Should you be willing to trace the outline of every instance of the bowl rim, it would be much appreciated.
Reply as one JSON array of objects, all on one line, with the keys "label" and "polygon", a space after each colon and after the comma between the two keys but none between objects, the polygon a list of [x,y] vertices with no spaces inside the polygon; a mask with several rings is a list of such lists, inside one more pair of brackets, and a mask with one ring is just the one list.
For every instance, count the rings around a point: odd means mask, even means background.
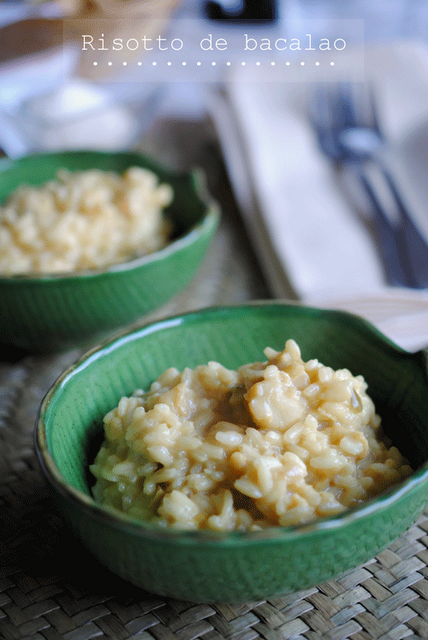
[{"label": "bowl rim", "polygon": [[175,530],[144,522],[96,502],[94,498],[70,485],[62,475],[48,448],[46,433],[45,417],[52,399],[68,380],[99,357],[129,341],[134,341],[147,334],[181,324],[193,318],[204,317],[214,314],[241,313],[271,306],[288,308],[292,307],[306,311],[319,313],[325,317],[348,317],[358,328],[367,330],[380,341],[399,353],[410,358],[423,357],[426,363],[428,359],[428,350],[422,350],[412,353],[397,345],[367,320],[351,312],[310,306],[297,301],[282,299],[258,300],[226,306],[211,306],[194,311],[189,311],[150,322],[140,327],[125,330],[103,341],[83,354],[61,374],[51,386],[40,404],[34,430],[34,441],[39,463],[47,481],[58,493],[92,517],[113,528],[124,530],[142,539],[173,542],[180,544],[210,544],[217,547],[290,541],[313,535],[321,535],[350,525],[387,509],[428,479],[428,459],[414,471],[409,477],[378,495],[341,513],[317,519],[304,524],[284,526],[274,525],[258,531],[243,531],[219,532],[208,530]]},{"label": "bowl rim", "polygon": [[101,277],[127,271],[132,271],[161,261],[193,244],[200,238],[215,230],[220,218],[220,208],[218,203],[210,194],[207,187],[205,173],[200,167],[194,167],[186,171],[179,171],[172,169],[141,153],[133,151],[117,151],[111,152],[86,150],[82,151],[72,150],[60,152],[45,152],[30,154],[16,159],[4,158],[0,159],[0,177],[2,172],[2,164],[12,164],[21,160],[27,159],[65,155],[76,156],[86,155],[111,156],[125,156],[145,159],[153,171],[165,172],[173,179],[187,178],[192,184],[196,195],[204,206],[204,212],[198,220],[188,227],[186,231],[156,251],[128,260],[92,269],[54,273],[47,273],[0,274],[0,284],[10,283],[47,282],[80,280]]}]

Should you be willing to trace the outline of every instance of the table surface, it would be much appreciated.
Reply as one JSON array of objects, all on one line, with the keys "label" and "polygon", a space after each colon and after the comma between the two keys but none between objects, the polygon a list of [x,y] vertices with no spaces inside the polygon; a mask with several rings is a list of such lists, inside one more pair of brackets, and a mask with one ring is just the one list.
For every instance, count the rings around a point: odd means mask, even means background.
[{"label": "table surface", "polygon": [[[349,638],[356,640],[415,638],[428,639],[428,515],[423,515],[411,529],[375,558],[338,579],[298,593],[251,603],[203,605],[169,599],[143,592],[108,573],[73,538],[55,511],[40,473],[33,445],[33,429],[39,405],[45,393],[59,374],[81,354],[82,347],[65,353],[37,356],[2,350],[0,366],[0,637],[9,640],[29,638],[48,640],[85,640],[91,638],[158,640],[276,640],[290,638],[338,640]],[[235,304],[271,296],[242,225],[210,121],[160,123],[141,143],[141,149],[178,168],[198,165],[206,169],[210,190],[222,206],[223,216],[217,235],[196,277],[181,294],[141,322],[207,306]]]}]

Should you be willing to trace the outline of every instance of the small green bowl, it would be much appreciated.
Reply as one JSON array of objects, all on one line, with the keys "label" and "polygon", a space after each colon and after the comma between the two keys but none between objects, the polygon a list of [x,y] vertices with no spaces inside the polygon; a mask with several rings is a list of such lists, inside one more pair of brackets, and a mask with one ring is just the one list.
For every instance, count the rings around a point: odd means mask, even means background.
[{"label": "small green bowl", "polygon": [[164,249],[138,259],[106,268],[77,273],[48,275],[0,276],[0,343],[33,352],[43,352],[63,349],[134,322],[140,317],[158,307],[172,297],[188,283],[196,271],[217,228],[219,217],[218,207],[206,196],[202,174],[197,171],[185,174],[178,174],[141,155],[131,152],[113,153],[81,151],[37,154],[15,160],[3,159],[0,163],[0,203],[21,184],[39,185],[55,177],[57,169],[84,170],[94,168],[121,173],[131,166],[146,167],[174,187],[174,200],[166,211],[173,221],[175,232],[174,238]]},{"label": "small green bowl", "polygon": [[[276,302],[263,302],[234,307],[209,309],[164,320],[123,335],[92,350],[65,372],[49,391],[42,404],[35,431],[36,445],[42,468],[61,512],[80,539],[99,561],[121,577],[151,592],[180,599],[201,602],[249,601],[304,589],[337,576],[370,559],[411,526],[428,502],[428,390],[427,357],[425,351],[411,354],[396,346],[365,321],[350,314]],[[267,345],[281,350],[288,338],[294,338],[301,347],[303,359],[318,358],[321,362],[334,368],[348,368],[352,373],[364,375],[387,434],[416,469],[409,478],[384,494],[340,515],[295,527],[273,527],[264,531],[243,533],[183,532],[160,529],[112,512],[95,503],[92,497],[88,469],[102,436],[102,418],[121,398],[138,388],[146,388],[168,367],[185,368],[215,360],[231,368],[264,358],[262,351]]]}]

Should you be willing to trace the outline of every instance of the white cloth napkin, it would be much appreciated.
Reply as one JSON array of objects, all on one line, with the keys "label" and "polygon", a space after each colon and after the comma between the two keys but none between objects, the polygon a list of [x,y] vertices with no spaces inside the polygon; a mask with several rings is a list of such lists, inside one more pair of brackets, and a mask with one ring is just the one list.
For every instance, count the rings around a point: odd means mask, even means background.
[{"label": "white cloth napkin", "polygon": [[[313,82],[270,82],[265,68],[258,80],[253,68],[243,67],[235,70],[213,98],[212,112],[240,208],[273,291],[279,297],[294,296],[308,304],[343,309],[363,315],[404,348],[415,350],[428,344],[428,292],[393,288],[386,284],[376,247],[365,223],[355,212],[338,184],[329,162],[319,150],[305,113],[307,92],[313,88]],[[396,151],[393,159],[403,194],[413,206],[415,219],[428,237],[428,52],[423,45],[401,43],[380,46],[365,53],[365,76],[375,82],[383,126]],[[414,151],[415,139],[418,143],[418,155]],[[275,78],[280,76],[276,65]]]}]

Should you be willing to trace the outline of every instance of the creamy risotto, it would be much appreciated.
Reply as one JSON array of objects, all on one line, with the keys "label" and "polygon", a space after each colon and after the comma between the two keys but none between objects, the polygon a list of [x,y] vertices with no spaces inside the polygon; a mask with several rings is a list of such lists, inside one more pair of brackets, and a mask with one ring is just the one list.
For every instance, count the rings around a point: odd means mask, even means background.
[{"label": "creamy risotto", "polygon": [[138,390],[130,397],[125,397],[104,418],[105,440],[91,468],[96,480],[93,491],[96,500],[139,519],[178,529],[253,530],[273,525],[294,525],[339,513],[381,492],[411,474],[411,469],[397,449],[386,442],[381,432],[381,423],[362,376],[354,376],[346,369],[336,371],[314,359],[304,362],[296,341],[288,340],[282,353],[267,347],[264,351],[267,361],[244,365],[235,371],[213,362],[180,372],[172,367],[162,374],[147,393]]},{"label": "creamy risotto", "polygon": [[0,210],[0,274],[8,275],[17,274],[70,272],[103,267],[156,251],[167,243],[171,230],[163,210],[172,201],[173,195],[172,187],[168,184],[159,184],[158,177],[151,171],[137,167],[130,167],[123,175],[97,170],[71,172],[66,170],[60,170],[55,179],[37,187],[24,185],[11,194]]}]

